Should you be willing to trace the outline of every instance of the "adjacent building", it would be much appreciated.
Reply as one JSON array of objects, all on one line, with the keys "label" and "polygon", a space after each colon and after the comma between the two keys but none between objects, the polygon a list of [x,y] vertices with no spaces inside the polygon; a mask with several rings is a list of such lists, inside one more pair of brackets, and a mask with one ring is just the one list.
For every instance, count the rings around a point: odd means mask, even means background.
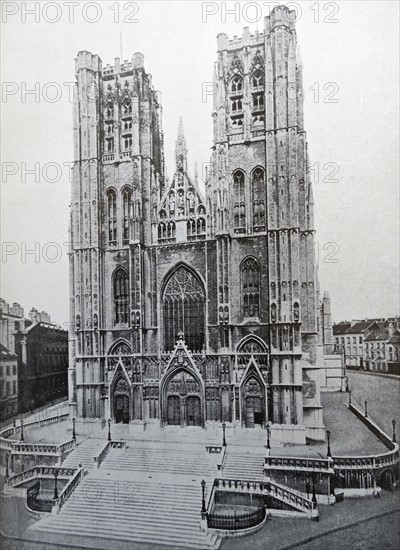
[{"label": "adjacent building", "polygon": [[399,318],[392,318],[386,319],[376,319],[354,320],[350,322],[342,322],[333,326],[333,332],[336,344],[342,347],[344,353],[346,368],[355,369],[396,374],[400,374],[400,322]]},{"label": "adjacent building", "polygon": [[68,348],[68,333],[52,323],[48,314],[32,308],[26,319],[23,308],[16,302],[11,306],[4,300],[0,298],[0,342],[1,346],[0,367],[0,377],[2,404],[1,414],[3,419],[20,412],[29,411],[60,397],[67,396]]},{"label": "adjacent building", "polygon": [[0,420],[2,420],[16,414],[18,411],[18,380],[17,359],[17,355],[9,350],[2,344],[0,344]]}]

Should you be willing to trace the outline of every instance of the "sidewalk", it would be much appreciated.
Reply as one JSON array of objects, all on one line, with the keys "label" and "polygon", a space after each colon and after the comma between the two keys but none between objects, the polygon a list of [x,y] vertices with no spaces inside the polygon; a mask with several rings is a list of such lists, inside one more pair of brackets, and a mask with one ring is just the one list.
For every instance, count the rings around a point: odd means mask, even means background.
[{"label": "sidewalk", "polygon": [[[319,522],[304,519],[274,518],[270,519],[262,529],[256,533],[245,538],[229,539],[222,542],[220,550],[243,550],[248,548],[252,550],[282,550],[297,546],[302,550],[319,550],[324,547],[333,550],[347,550],[359,548],[368,549],[381,549],[396,548],[388,545],[396,541],[396,527],[398,523],[397,519],[400,514],[398,492],[384,492],[382,498],[347,499],[343,502],[330,506],[319,505],[320,518]],[[380,530],[381,544],[377,546],[358,546],[346,541],[351,538],[355,528],[343,529],[346,525],[361,521],[386,512],[394,512],[377,520],[371,520],[376,528]],[[325,537],[316,539],[312,544],[308,542],[302,545],[296,544],[311,537],[320,535],[333,529],[338,529],[334,534],[328,535],[335,544],[327,544]],[[369,530],[365,527],[366,523],[361,525],[361,531],[368,535]],[[388,531],[388,524],[392,526]],[[397,549],[399,542],[397,537]],[[384,521],[385,517],[389,519]]]}]

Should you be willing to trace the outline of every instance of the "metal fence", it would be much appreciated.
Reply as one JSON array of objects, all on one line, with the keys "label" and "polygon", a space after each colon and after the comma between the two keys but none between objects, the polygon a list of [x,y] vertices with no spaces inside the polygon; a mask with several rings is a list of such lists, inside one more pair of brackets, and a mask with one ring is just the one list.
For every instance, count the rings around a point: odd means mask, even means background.
[{"label": "metal fence", "polygon": [[224,530],[235,530],[246,529],[260,524],[265,518],[266,511],[264,506],[262,506],[253,511],[245,513],[238,513],[234,510],[234,514],[215,514],[211,513],[207,515],[207,524],[209,528]]}]

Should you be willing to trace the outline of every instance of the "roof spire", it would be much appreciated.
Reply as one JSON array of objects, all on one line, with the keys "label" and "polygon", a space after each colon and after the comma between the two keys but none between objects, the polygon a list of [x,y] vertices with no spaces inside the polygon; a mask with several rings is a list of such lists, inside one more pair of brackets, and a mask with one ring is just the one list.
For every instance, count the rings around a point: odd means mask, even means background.
[{"label": "roof spire", "polygon": [[176,164],[177,170],[182,170],[186,172],[187,170],[187,155],[186,140],[184,136],[182,117],[180,117],[178,131],[178,136],[176,142],[175,148]]}]

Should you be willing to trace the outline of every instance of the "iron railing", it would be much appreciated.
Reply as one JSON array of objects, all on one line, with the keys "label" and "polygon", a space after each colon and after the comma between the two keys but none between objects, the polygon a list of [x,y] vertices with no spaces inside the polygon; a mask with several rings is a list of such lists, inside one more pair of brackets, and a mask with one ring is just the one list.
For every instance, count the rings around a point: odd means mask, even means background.
[{"label": "iron railing", "polygon": [[212,529],[227,530],[235,530],[247,529],[258,525],[264,521],[266,513],[264,505],[250,512],[238,513],[235,510],[233,514],[217,514],[213,513],[207,514],[207,526]]}]

